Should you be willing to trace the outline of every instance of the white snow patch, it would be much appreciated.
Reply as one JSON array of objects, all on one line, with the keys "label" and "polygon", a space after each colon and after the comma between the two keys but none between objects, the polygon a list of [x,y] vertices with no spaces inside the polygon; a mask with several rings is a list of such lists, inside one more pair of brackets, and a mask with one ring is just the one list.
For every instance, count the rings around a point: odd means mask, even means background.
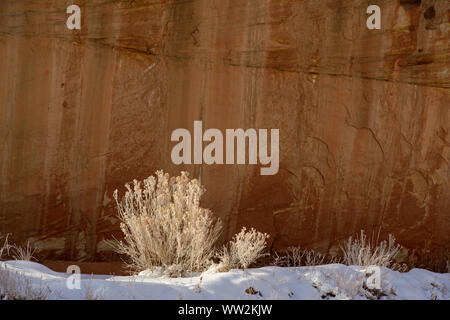
[{"label": "white snow patch", "polygon": [[[285,299],[395,299],[450,299],[450,274],[440,274],[421,269],[414,269],[406,273],[402,273],[381,267],[381,288],[378,292],[368,291],[365,282],[367,278],[366,268],[362,267],[337,264],[309,267],[295,267],[289,268],[267,267],[244,270],[233,270],[223,273],[218,273],[211,270],[181,278],[167,278],[160,268],[153,271],[148,270],[134,276],[81,275],[81,289],[68,290],[66,283],[70,274],[55,272],[40,264],[24,261],[0,262],[0,272],[5,272],[21,281],[26,280],[36,291],[44,286],[50,289],[47,299],[181,299]],[[0,280],[0,299],[2,296],[2,284]]]}]

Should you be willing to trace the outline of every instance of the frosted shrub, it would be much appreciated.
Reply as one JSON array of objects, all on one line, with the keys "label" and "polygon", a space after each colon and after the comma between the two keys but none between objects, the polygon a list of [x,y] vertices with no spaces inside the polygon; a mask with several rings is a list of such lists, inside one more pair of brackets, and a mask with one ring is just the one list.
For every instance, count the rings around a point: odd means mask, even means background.
[{"label": "frosted shrub", "polygon": [[10,235],[5,235],[7,236],[3,238],[0,234],[0,260],[4,258],[4,256],[8,256],[9,255],[9,251],[11,247],[8,243],[8,236]]},{"label": "frosted shrub", "polygon": [[33,256],[37,250],[37,249],[32,246],[28,240],[26,247],[22,247],[14,245],[9,246],[12,252],[12,256],[15,260],[19,260],[28,261],[35,260],[37,259]]},{"label": "frosted shrub", "polygon": [[9,270],[8,269],[7,265],[0,263],[0,300],[43,300],[47,299],[51,292],[50,288],[41,285],[37,287],[32,285],[31,281],[23,276],[22,274]]},{"label": "frosted shrub", "polygon": [[338,261],[337,259],[330,259],[326,256],[320,253],[313,250],[306,250],[299,247],[289,247],[284,251],[282,256],[275,254],[274,261],[273,261],[276,266],[289,267],[309,266],[313,266],[334,263]]},{"label": "frosted shrub", "polygon": [[228,247],[224,247],[218,255],[220,262],[219,271],[227,271],[233,268],[241,268],[245,269],[260,258],[268,254],[263,253],[263,252],[267,245],[266,240],[269,236],[265,233],[258,232],[253,228],[248,231],[244,226],[241,231],[234,236]]},{"label": "frosted shrub", "polygon": [[28,240],[26,247],[23,247],[15,245],[11,245],[8,240],[9,234],[4,237],[0,236],[0,259],[11,258],[18,260],[30,261],[35,258],[34,255],[37,249],[31,245]]},{"label": "frosted shrub", "polygon": [[210,260],[214,253],[214,245],[220,234],[222,226],[220,220],[214,220],[211,211],[200,207],[200,198],[205,191],[196,179],[190,180],[187,172],[182,172],[180,176],[171,178],[161,171],[156,171],[156,177],[151,176],[142,182],[134,180],[132,186],[125,184],[127,191],[121,200],[118,199],[117,189],[114,193],[122,230],[124,234],[124,241],[114,241],[114,247],[118,253],[126,255],[129,259],[128,265],[131,270],[139,272],[148,269],[153,269],[159,266],[170,272],[169,276],[179,276],[189,272],[202,271],[210,265]]},{"label": "frosted shrub", "polygon": [[390,267],[395,266],[393,262],[395,258],[401,249],[401,245],[397,244],[395,239],[390,233],[388,241],[381,241],[378,245],[370,243],[362,230],[360,237],[353,239],[351,236],[341,247],[344,257],[343,258],[344,263],[348,265],[369,266],[374,265],[382,267]]}]

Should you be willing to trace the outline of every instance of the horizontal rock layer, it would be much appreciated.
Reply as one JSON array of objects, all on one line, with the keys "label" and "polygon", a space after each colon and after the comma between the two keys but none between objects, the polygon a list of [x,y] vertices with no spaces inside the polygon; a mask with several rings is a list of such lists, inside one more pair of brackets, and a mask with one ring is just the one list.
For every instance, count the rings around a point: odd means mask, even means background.
[{"label": "horizontal rock layer", "polygon": [[[419,255],[448,252],[450,248],[450,22],[450,3],[445,0],[379,0],[382,18],[381,30],[367,30],[366,25],[368,0],[223,0],[155,1],[84,0],[72,1],[48,0],[1,0],[0,5],[0,233],[11,233],[17,242],[30,238],[47,253],[47,258],[80,259],[104,259],[108,257],[104,240],[120,234],[111,192],[134,178],[143,179],[159,168],[176,175],[183,169],[200,178],[207,189],[203,203],[223,220],[225,228],[222,240],[228,239],[245,224],[270,233],[272,248],[300,245],[335,254],[338,242],[362,229],[384,237],[391,232],[406,247]],[[172,165],[170,134],[176,128],[193,129],[193,120],[202,120],[204,128],[280,128],[280,170],[276,176],[261,176],[257,165]],[[78,3],[82,11],[82,29],[73,31],[66,29],[66,6]]]}]

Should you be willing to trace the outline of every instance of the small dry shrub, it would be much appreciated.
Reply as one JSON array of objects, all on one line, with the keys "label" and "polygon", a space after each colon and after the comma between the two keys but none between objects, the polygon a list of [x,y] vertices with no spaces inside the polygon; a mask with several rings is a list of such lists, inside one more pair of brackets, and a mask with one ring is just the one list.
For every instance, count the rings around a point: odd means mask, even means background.
[{"label": "small dry shrub", "polygon": [[[8,240],[9,234],[4,237],[2,237],[0,234],[0,241],[3,241],[3,244],[0,243],[0,260],[7,256],[9,256],[9,251],[11,247],[8,242]],[[4,238],[4,241],[3,239]]]},{"label": "small dry shrub", "polygon": [[340,247],[343,253],[343,262],[348,265],[369,266],[373,265],[381,267],[395,267],[394,259],[398,254],[401,249],[401,245],[397,244],[395,238],[390,233],[388,241],[382,241],[378,244],[369,242],[363,230],[361,231],[360,238],[354,238],[351,237]]},{"label": "small dry shrub", "polygon": [[244,226],[239,233],[234,236],[232,241],[220,251],[217,255],[220,261],[219,271],[227,271],[234,268],[241,268],[245,269],[260,258],[268,254],[263,252],[266,247],[268,236],[267,234],[257,231],[253,228],[247,231],[247,230]]},{"label": "small dry shrub", "polygon": [[88,283],[86,288],[82,297],[85,300],[104,300],[103,291],[101,288],[96,290],[92,282],[93,282],[92,278]]},{"label": "small dry shrub", "polygon": [[29,241],[28,240],[26,247],[22,247],[14,245],[10,245],[11,253],[12,251],[11,256],[16,260],[21,260],[28,261],[35,260],[37,259],[33,256],[37,250],[36,248],[31,245]]},{"label": "small dry shrub", "polygon": [[43,300],[47,299],[51,291],[48,287],[40,286],[37,288],[32,286],[30,280],[26,278],[22,275],[16,272],[9,270],[6,265],[0,264],[0,300]]},{"label": "small dry shrub", "polygon": [[313,250],[306,250],[299,247],[289,247],[280,255],[276,253],[273,261],[274,265],[284,267],[314,266],[319,265],[334,263],[339,262],[335,259],[330,259],[325,255],[321,253],[317,252]]},{"label": "small dry shrub", "polygon": [[11,245],[8,240],[9,234],[5,237],[0,236],[0,240],[4,239],[2,244],[0,244],[0,260],[2,259],[13,258],[14,260],[18,260],[31,261],[32,259],[36,260],[34,255],[37,249],[31,245],[28,240],[26,247],[22,247],[17,245]]},{"label": "small dry shrub", "polygon": [[126,255],[129,259],[128,265],[131,270],[137,272],[161,266],[167,271],[169,276],[179,276],[191,272],[204,271],[210,264],[210,260],[214,254],[214,245],[220,234],[222,226],[220,220],[214,219],[211,211],[200,207],[200,199],[205,190],[196,179],[189,179],[187,172],[182,172],[180,176],[171,178],[161,171],[156,171],[156,177],[151,176],[142,182],[134,180],[132,186],[125,184],[127,191],[121,200],[118,199],[117,189],[113,194],[116,201],[122,230],[125,236],[124,241],[114,241],[113,246],[118,253]]}]

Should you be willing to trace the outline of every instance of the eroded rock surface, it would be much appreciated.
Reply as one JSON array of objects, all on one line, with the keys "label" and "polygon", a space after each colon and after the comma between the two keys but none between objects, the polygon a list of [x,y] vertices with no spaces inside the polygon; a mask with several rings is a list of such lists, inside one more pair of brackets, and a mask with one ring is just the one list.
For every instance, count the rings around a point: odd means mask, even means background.
[{"label": "eroded rock surface", "polygon": [[[244,224],[270,233],[273,248],[297,245],[333,252],[339,241],[362,229],[393,233],[404,246],[420,254],[434,252],[438,254],[450,249],[450,3],[445,0],[402,1],[398,0],[377,0],[382,10],[382,30],[367,30],[366,23],[368,2],[357,0],[201,0],[183,1],[139,0],[135,1],[97,0],[62,1],[58,0],[1,0],[0,5],[0,232],[13,234],[17,242],[31,237],[53,257],[72,259],[102,259],[107,248],[103,240],[119,234],[111,192],[134,178],[142,179],[160,168],[175,174],[184,169],[200,179],[207,189],[204,203],[225,221],[224,239],[229,238]],[[259,176],[259,166],[241,165],[208,165],[175,166],[170,161],[170,133],[177,128],[192,129],[194,120],[201,120],[206,128],[280,128],[280,170],[276,176]],[[66,6],[78,3],[82,11],[82,27],[79,32],[66,29]]]}]

